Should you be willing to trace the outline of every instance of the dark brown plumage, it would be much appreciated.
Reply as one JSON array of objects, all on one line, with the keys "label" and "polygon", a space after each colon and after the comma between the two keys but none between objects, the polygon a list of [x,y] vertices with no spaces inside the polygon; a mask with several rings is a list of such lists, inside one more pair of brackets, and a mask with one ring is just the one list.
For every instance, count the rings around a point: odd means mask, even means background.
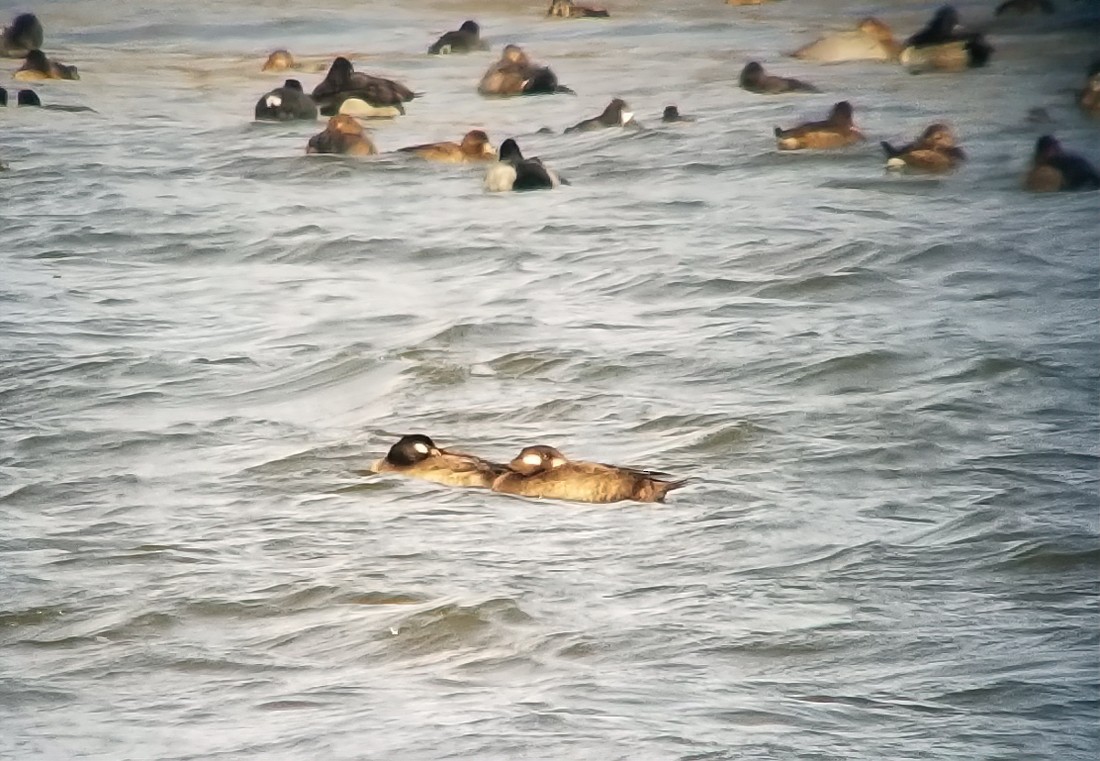
[{"label": "dark brown plumage", "polygon": [[402,103],[413,100],[416,94],[405,86],[395,81],[355,71],[350,61],[344,57],[337,57],[333,62],[324,80],[314,88],[311,95],[324,115],[331,115],[337,112],[345,99],[358,98],[373,106],[394,106],[401,107]]},{"label": "dark brown plumage", "polygon": [[745,90],[759,94],[779,94],[793,92],[815,93],[820,92],[815,86],[797,79],[768,75],[760,63],[751,60],[743,69],[739,78],[740,86]]}]

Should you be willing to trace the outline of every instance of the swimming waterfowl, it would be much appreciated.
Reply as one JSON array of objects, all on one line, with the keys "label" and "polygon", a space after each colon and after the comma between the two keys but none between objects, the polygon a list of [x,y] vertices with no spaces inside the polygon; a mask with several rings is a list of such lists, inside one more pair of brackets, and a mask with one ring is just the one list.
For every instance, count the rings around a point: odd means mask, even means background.
[{"label": "swimming waterfowl", "polygon": [[466,53],[472,51],[489,50],[489,45],[480,38],[480,27],[474,20],[466,20],[458,30],[448,32],[441,36],[428,50],[429,54]]},{"label": "swimming waterfowl", "polygon": [[827,119],[823,121],[806,123],[797,127],[785,130],[775,126],[774,133],[777,140],[777,147],[781,150],[816,149],[828,149],[846,146],[864,140],[862,133],[853,124],[853,110],[849,102],[843,101],[834,105]]},{"label": "swimming waterfowl", "polygon": [[1093,117],[1100,117],[1100,60],[1096,60],[1088,69],[1085,88],[1078,93],[1077,102],[1079,107],[1087,114]]},{"label": "swimming waterfowl", "polygon": [[272,90],[260,98],[255,107],[255,119],[267,121],[314,120],[318,117],[318,109],[312,99],[304,93],[301,83],[295,79],[287,79],[282,86]]},{"label": "swimming waterfowl", "polygon": [[625,102],[619,98],[614,98],[599,116],[587,119],[565,129],[565,133],[580,131],[589,131],[619,126],[624,127],[632,122],[633,114]]},{"label": "swimming waterfowl", "polygon": [[931,21],[921,30],[908,39],[899,55],[899,61],[912,71],[934,70],[949,71],[958,71],[986,65],[994,50],[980,33],[960,31],[958,13],[954,7],[947,5],[937,10]]},{"label": "swimming waterfowl", "polygon": [[487,169],[484,181],[485,188],[491,192],[532,190],[539,189],[551,189],[566,183],[552,170],[546,167],[539,158],[525,159],[514,139],[508,138],[501,146],[499,152],[499,161],[493,164]]},{"label": "swimming waterfowl", "polygon": [[427,435],[403,435],[389,450],[386,456],[374,462],[369,469],[376,473],[393,473],[453,486],[489,488],[495,479],[507,470],[504,466],[487,461],[473,455],[441,449]]},{"label": "swimming waterfowl", "polygon": [[372,155],[377,153],[376,148],[366,135],[363,126],[351,116],[339,114],[330,118],[324,130],[310,138],[307,145],[307,154],[318,154]]},{"label": "swimming waterfowl", "polygon": [[398,106],[415,98],[415,93],[405,86],[395,81],[355,71],[350,61],[342,55],[334,60],[324,80],[314,88],[311,95],[323,115],[332,115],[337,113],[344,100],[353,97],[358,98],[374,106]]},{"label": "swimming waterfowl", "polygon": [[290,69],[299,68],[290,52],[285,49],[279,49],[270,54],[263,65],[261,71],[267,71],[280,72]]},{"label": "swimming waterfowl", "polygon": [[691,122],[696,121],[694,117],[681,115],[676,105],[670,105],[665,107],[662,116],[662,122],[668,123],[683,122]]},{"label": "swimming waterfowl", "polygon": [[442,142],[410,146],[399,149],[400,152],[414,153],[422,158],[435,161],[454,163],[495,160],[497,155],[486,133],[481,130],[471,130],[463,138],[461,143],[449,142]]},{"label": "swimming waterfowl", "polygon": [[740,75],[740,86],[747,91],[760,94],[778,94],[790,92],[800,92],[815,93],[820,92],[816,87],[797,79],[768,75],[760,63],[753,61],[745,65]]},{"label": "swimming waterfowl", "polygon": [[571,0],[551,0],[547,16],[551,17],[570,18],[606,18],[610,16],[609,12],[605,8],[578,5]]},{"label": "swimming waterfowl", "polygon": [[917,140],[900,148],[895,148],[889,143],[884,141],[880,144],[887,156],[887,169],[900,169],[907,168],[924,172],[939,173],[950,171],[966,158],[964,152],[957,147],[955,138],[949,127],[943,124],[935,123],[926,128]]},{"label": "swimming waterfowl", "polygon": [[1007,14],[1017,14],[1040,13],[1049,15],[1054,13],[1056,9],[1051,0],[1005,0],[995,9],[995,15],[999,16]]},{"label": "swimming waterfowl", "polygon": [[489,67],[479,83],[478,92],[483,95],[500,96],[528,95],[562,93],[574,94],[572,90],[559,84],[556,75],[547,67],[540,67],[533,64],[519,45],[509,44],[503,49],[501,58]]},{"label": "swimming waterfowl", "polygon": [[6,107],[8,104],[8,91],[0,85],[0,107]]},{"label": "swimming waterfowl", "polygon": [[44,33],[41,23],[33,13],[24,13],[16,16],[11,23],[0,32],[0,57],[23,58],[30,52],[42,48]]},{"label": "swimming waterfowl", "polygon": [[[86,106],[53,104],[43,105],[37,93],[32,90],[26,89],[21,89],[17,94],[17,105],[21,107],[35,107],[53,111],[69,112],[73,113],[80,112],[94,112],[94,109]],[[3,103],[6,104],[6,91],[4,94]]]},{"label": "swimming waterfowl", "polygon": [[547,446],[530,446],[525,448],[508,465],[508,470],[496,478],[492,484],[493,491],[521,496],[556,499],[592,503],[608,503],[626,500],[645,502],[662,502],[669,491],[684,485],[684,480],[667,480],[666,474],[568,459],[557,449]]},{"label": "swimming waterfowl", "polygon": [[833,33],[804,46],[793,53],[793,57],[827,63],[862,60],[891,61],[897,59],[902,46],[894,39],[890,26],[875,18],[869,17],[860,21],[855,30]]},{"label": "swimming waterfowl", "polygon": [[1024,185],[1027,190],[1039,192],[1071,191],[1100,189],[1100,175],[1090,162],[1078,155],[1065,152],[1057,139],[1050,135],[1045,135],[1037,139],[1032,164],[1024,180]]},{"label": "swimming waterfowl", "polygon": [[68,66],[51,60],[40,50],[36,49],[28,52],[24,60],[23,66],[13,75],[13,79],[19,81],[38,81],[50,79],[75,80],[80,80],[76,66]]}]

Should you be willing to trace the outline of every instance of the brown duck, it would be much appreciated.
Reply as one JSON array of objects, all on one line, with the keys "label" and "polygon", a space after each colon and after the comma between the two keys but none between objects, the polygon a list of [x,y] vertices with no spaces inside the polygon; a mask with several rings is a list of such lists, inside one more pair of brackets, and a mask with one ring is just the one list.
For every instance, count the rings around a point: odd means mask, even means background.
[{"label": "brown duck", "polygon": [[606,18],[610,16],[609,12],[605,9],[601,7],[597,7],[578,5],[572,0],[551,0],[547,15],[549,17],[572,18]]},{"label": "brown duck", "polygon": [[376,154],[377,150],[366,134],[361,124],[352,117],[344,114],[339,114],[330,118],[324,131],[310,138],[307,147],[307,154],[321,154],[369,155]]},{"label": "brown duck", "polygon": [[880,144],[887,156],[887,169],[908,168],[926,172],[939,173],[950,171],[966,158],[965,154],[957,145],[954,135],[947,125],[936,123],[926,128],[917,140],[901,148],[895,148],[889,143],[884,141]]},{"label": "brown duck", "polygon": [[41,50],[36,49],[28,52],[21,68],[11,77],[17,81],[38,81],[51,79],[74,80],[80,79],[76,66],[68,66],[49,59]]},{"label": "brown duck", "polygon": [[522,48],[517,45],[510,44],[505,46],[500,59],[489,67],[479,83],[478,93],[488,96],[506,96],[563,93],[574,93],[567,87],[560,85],[556,76],[549,67],[539,67],[533,63]]},{"label": "brown duck", "polygon": [[739,83],[742,89],[759,94],[778,94],[794,92],[816,93],[820,91],[814,86],[801,80],[767,74],[760,62],[751,61],[743,68],[739,78]]},{"label": "brown duck", "polygon": [[684,480],[672,481],[663,479],[664,474],[590,462],[569,460],[557,449],[547,446],[530,446],[525,448],[508,465],[508,470],[496,478],[492,485],[494,491],[515,495],[593,503],[608,503],[626,500],[646,502],[662,502],[669,491],[684,485]]},{"label": "brown duck", "polygon": [[449,142],[442,142],[410,146],[399,149],[400,152],[412,153],[429,160],[452,163],[459,163],[495,160],[497,155],[486,133],[481,130],[471,130],[463,138],[461,143]]},{"label": "brown duck", "polygon": [[374,462],[369,469],[375,473],[393,473],[452,486],[489,488],[497,477],[507,470],[503,465],[495,464],[472,455],[441,449],[427,436],[415,434],[403,436],[392,446],[385,457]]},{"label": "brown duck", "polygon": [[843,101],[835,104],[826,120],[808,123],[786,130],[776,127],[774,132],[779,150],[820,149],[829,149],[847,146],[865,139],[861,132],[854,126],[852,105],[848,102]]}]

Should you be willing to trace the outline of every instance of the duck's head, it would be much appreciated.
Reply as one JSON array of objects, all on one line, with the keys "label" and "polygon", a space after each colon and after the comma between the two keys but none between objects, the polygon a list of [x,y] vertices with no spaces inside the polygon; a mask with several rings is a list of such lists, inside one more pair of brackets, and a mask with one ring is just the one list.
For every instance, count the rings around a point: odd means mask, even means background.
[{"label": "duck's head", "polygon": [[630,122],[633,117],[633,112],[629,111],[628,106],[625,101],[619,98],[615,98],[609,104],[601,115],[602,121],[610,123],[613,122],[623,126]]},{"label": "duck's head", "polygon": [[409,466],[440,454],[440,450],[428,436],[418,434],[402,436],[388,451],[386,460],[395,465]]},{"label": "duck's head", "polygon": [[923,132],[920,138],[920,142],[936,149],[946,149],[954,147],[956,143],[955,138],[951,130],[947,125],[940,123],[936,123],[927,127]]},{"label": "duck's head", "polygon": [[265,62],[262,67],[262,71],[284,71],[294,67],[294,60],[290,52],[284,49],[280,49],[271,53]]},{"label": "duck's head", "polygon": [[538,445],[523,448],[518,456],[509,463],[509,468],[514,471],[527,476],[551,470],[565,464],[567,460],[563,454],[553,447]]},{"label": "duck's head", "polygon": [[1060,142],[1051,135],[1044,135],[1037,139],[1035,147],[1035,160],[1047,160],[1061,154],[1062,150]]},{"label": "duck's head", "polygon": [[750,61],[743,69],[740,75],[740,82],[742,86],[749,86],[756,85],[764,77],[765,73],[761,63],[754,61]]},{"label": "duck's head", "polygon": [[877,18],[871,17],[867,17],[862,20],[857,27],[859,31],[877,40],[884,42],[890,42],[894,39],[892,31],[888,25]]},{"label": "duck's head", "polygon": [[470,130],[463,138],[461,142],[461,150],[468,155],[475,156],[496,157],[496,152],[490,142],[486,132],[482,130]]},{"label": "duck's head", "polygon": [[501,144],[499,151],[499,160],[503,162],[515,164],[524,160],[523,156],[518,145],[514,139],[509,138]]},{"label": "duck's head", "polygon": [[303,88],[299,80],[295,79],[288,79],[284,81],[283,88],[289,90],[293,90],[299,92],[303,92]]},{"label": "duck's head", "polygon": [[28,52],[25,58],[24,67],[45,73],[49,71],[49,60],[41,49],[35,49]]},{"label": "duck's head", "polygon": [[17,93],[17,105],[22,106],[39,107],[42,105],[39,97],[33,90],[23,89]]},{"label": "duck's head", "polygon": [[340,56],[334,60],[325,78],[325,82],[330,82],[337,87],[345,85],[349,81],[354,70],[352,64],[347,58]]},{"label": "duck's head", "polygon": [[337,114],[329,119],[326,129],[331,132],[348,135],[358,136],[364,134],[364,127],[353,117],[346,114]]},{"label": "duck's head", "polygon": [[851,126],[853,123],[853,109],[851,105],[848,101],[841,101],[834,105],[829,115],[828,120],[830,124],[837,126]]},{"label": "duck's head", "polygon": [[507,44],[503,50],[502,55],[502,59],[511,63],[524,64],[528,64],[528,57],[520,46],[513,44]]},{"label": "duck's head", "polygon": [[931,29],[940,35],[946,36],[951,34],[959,24],[959,16],[957,11],[952,5],[944,5],[938,9],[929,25]]},{"label": "duck's head", "polygon": [[479,24],[472,20],[467,20],[459,27],[459,31],[478,36],[480,32]]}]

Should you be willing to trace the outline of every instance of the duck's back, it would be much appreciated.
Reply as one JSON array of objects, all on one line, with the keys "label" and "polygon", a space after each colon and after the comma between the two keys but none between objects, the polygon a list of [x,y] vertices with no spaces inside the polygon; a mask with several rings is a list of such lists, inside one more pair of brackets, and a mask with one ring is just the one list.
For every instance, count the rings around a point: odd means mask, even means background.
[{"label": "duck's back", "polygon": [[449,454],[444,453],[407,466],[394,465],[384,458],[372,463],[371,470],[378,473],[390,472],[446,485],[488,488],[503,471],[503,467],[470,455]]},{"label": "duck's back", "polygon": [[626,500],[653,502],[662,501],[667,492],[680,483],[663,481],[632,470],[585,462],[570,462],[553,469],[527,476],[516,473],[505,473],[493,483],[493,491],[523,496],[592,503],[608,503]]},{"label": "duck's back", "polygon": [[861,60],[887,61],[893,57],[891,51],[879,41],[860,31],[846,31],[831,34],[805,46],[794,53],[794,57],[826,63]]}]

